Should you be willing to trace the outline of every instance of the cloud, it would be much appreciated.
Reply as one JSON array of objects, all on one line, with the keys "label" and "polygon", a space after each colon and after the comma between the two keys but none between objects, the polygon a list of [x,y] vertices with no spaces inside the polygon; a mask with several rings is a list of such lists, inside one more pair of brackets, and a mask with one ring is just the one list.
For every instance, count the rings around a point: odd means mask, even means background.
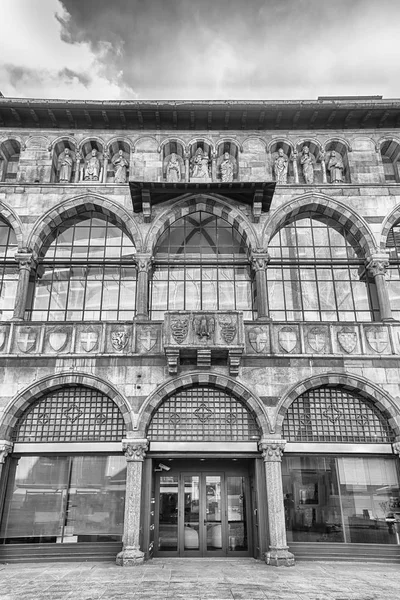
[{"label": "cloud", "polygon": [[[387,97],[398,96],[398,65],[400,61],[400,46],[397,41],[400,6],[390,0],[380,0],[378,11],[375,0],[336,0],[332,2],[316,0],[145,0],[11,0],[3,0],[3,16],[0,33],[4,49],[0,71],[0,89],[7,95],[39,95],[89,98],[210,99],[315,98],[319,95],[382,94]],[[21,52],[21,38],[27,51]]]}]

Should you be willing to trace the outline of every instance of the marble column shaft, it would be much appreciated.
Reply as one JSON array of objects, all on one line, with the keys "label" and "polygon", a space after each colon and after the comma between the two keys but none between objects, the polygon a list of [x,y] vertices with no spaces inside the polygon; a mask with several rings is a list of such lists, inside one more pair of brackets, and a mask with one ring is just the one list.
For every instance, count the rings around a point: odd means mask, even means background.
[{"label": "marble column shaft", "polygon": [[286,442],[280,439],[262,439],[260,443],[260,449],[264,458],[266,482],[268,513],[269,535],[270,539],[269,550],[265,556],[265,561],[268,565],[275,566],[293,566],[295,562],[294,557],[288,550],[286,535],[281,463],[283,453]]},{"label": "marble column shaft", "polygon": [[298,161],[298,155],[297,151],[294,151],[292,157],[293,165],[294,183],[297,184],[299,183],[298,164],[297,159]]},{"label": "marble column shaft", "polygon": [[148,443],[147,439],[126,439],[122,441],[127,464],[126,489],[123,543],[123,550],[117,555],[116,562],[118,566],[133,566],[143,563],[144,559],[144,554],[140,548],[140,526],[141,504],[142,480],[142,469],[144,457],[148,447]]},{"label": "marble column shaft", "polygon": [[149,319],[149,308],[148,304],[149,294],[149,274],[153,260],[151,254],[137,254],[135,255],[138,270],[137,277],[137,297],[136,316],[140,319]]},{"label": "marble column shaft", "polygon": [[107,182],[107,178],[108,164],[110,159],[110,155],[106,152],[105,154],[104,152],[103,170],[102,177],[103,183],[106,183]]},{"label": "marble column shaft", "polygon": [[252,266],[255,273],[255,277],[257,296],[257,310],[258,320],[269,320],[267,289],[266,269],[269,261],[269,255],[262,249],[255,249],[252,254]]},{"label": "marble column shaft", "polygon": [[386,272],[389,265],[388,255],[383,253],[379,254],[373,255],[367,259],[367,269],[370,275],[374,278],[376,286],[380,312],[381,320],[384,321],[392,320],[392,314],[387,285],[386,282]]},{"label": "marble column shaft", "polygon": [[19,265],[19,276],[15,301],[13,319],[19,321],[24,319],[27,301],[29,283],[31,271],[35,264],[32,258],[32,252],[16,252],[15,259]]}]

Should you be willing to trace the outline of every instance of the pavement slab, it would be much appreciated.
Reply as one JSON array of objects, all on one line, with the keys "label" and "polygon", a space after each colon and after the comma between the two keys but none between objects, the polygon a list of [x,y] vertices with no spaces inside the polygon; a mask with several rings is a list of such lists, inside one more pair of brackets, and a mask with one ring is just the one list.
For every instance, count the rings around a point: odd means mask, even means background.
[{"label": "pavement slab", "polygon": [[0,565],[0,600],[133,600],[335,600],[400,600],[400,570],[398,565],[367,563],[302,562],[291,568],[273,568],[253,559],[163,559],[157,558],[143,565],[124,569],[111,563],[45,563]]}]

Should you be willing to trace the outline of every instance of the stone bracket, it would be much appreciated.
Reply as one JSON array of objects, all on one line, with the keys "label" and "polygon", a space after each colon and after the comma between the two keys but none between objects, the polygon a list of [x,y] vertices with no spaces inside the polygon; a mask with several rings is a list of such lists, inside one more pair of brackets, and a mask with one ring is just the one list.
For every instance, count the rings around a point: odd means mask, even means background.
[{"label": "stone bracket", "polygon": [[151,190],[146,189],[142,189],[141,194],[142,192],[142,206],[144,222],[146,223],[150,223],[152,218],[151,196],[150,191]]},{"label": "stone bracket", "polygon": [[239,375],[239,370],[241,359],[243,354],[243,350],[244,349],[241,348],[237,349],[233,349],[229,350],[228,357],[229,371],[230,375],[235,376]]},{"label": "stone bracket", "polygon": [[197,352],[197,366],[199,367],[210,368],[211,366],[211,349],[203,348],[205,349],[198,349]]},{"label": "stone bracket", "polygon": [[165,347],[165,354],[167,359],[168,367],[168,373],[171,375],[176,375],[178,371],[178,367],[180,358],[180,352],[179,348],[169,348]]},{"label": "stone bracket", "polygon": [[260,219],[262,211],[263,205],[262,206],[263,196],[263,190],[256,189],[254,193],[252,208],[253,219],[255,223],[258,223]]}]

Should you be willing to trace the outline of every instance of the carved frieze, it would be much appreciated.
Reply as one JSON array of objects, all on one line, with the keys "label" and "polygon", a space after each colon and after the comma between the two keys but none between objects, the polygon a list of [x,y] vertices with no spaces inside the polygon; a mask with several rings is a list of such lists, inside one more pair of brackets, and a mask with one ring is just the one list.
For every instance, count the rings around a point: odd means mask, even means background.
[{"label": "carved frieze", "polygon": [[180,311],[165,313],[164,332],[165,345],[178,345],[184,347],[228,347],[232,345],[243,345],[244,335],[242,316],[238,311],[230,311],[224,312],[220,311],[210,312],[212,311],[192,312]]}]

